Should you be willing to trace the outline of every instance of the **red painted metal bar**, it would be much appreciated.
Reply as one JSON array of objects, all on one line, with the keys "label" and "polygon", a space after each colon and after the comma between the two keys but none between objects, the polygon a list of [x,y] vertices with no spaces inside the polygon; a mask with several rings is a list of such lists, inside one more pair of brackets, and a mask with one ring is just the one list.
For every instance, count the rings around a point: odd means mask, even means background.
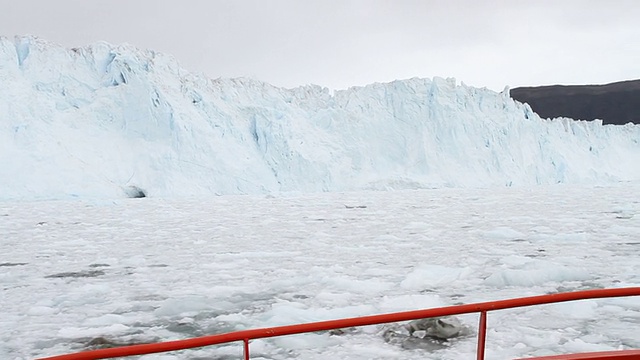
[{"label": "red painted metal bar", "polygon": [[596,360],[632,360],[632,359],[636,360],[640,359],[640,350],[620,350],[616,351],[595,352],[571,354],[557,355],[540,357],[525,359],[518,359],[521,360]]},{"label": "red painted metal bar", "polygon": [[478,333],[477,356],[477,360],[484,360],[485,349],[486,335],[487,315],[487,311],[481,311],[480,313],[479,328]]},{"label": "red painted metal bar", "polygon": [[44,358],[40,360],[87,360],[102,359],[174,351],[245,340],[264,338],[330,330],[339,328],[354,327],[412,320],[424,318],[482,312],[537,305],[587,299],[634,296],[640,296],[640,286],[631,288],[601,289],[552,294],[455,306],[360,317],[293,325],[240,331],[188,339],[149,344],[142,344],[115,348],[95,350]]},{"label": "red painted metal bar", "polygon": [[249,354],[249,339],[247,338],[246,337],[243,341],[243,352],[244,360],[249,360],[250,355]]}]

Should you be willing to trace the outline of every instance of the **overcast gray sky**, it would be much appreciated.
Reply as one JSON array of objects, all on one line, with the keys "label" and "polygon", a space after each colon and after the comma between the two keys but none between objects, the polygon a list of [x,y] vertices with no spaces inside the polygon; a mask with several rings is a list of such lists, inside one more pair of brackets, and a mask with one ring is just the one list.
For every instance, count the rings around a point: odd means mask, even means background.
[{"label": "overcast gray sky", "polygon": [[291,87],[312,83],[335,89],[415,77],[453,77],[470,85],[501,91],[506,84],[512,87],[527,85],[603,83],[640,78],[640,0],[333,0],[51,0],[0,0],[0,35],[7,37],[30,34],[70,47],[78,47],[102,40],[115,44],[126,43],[171,54],[188,70],[204,73],[212,78],[246,76],[266,81],[278,86]]}]

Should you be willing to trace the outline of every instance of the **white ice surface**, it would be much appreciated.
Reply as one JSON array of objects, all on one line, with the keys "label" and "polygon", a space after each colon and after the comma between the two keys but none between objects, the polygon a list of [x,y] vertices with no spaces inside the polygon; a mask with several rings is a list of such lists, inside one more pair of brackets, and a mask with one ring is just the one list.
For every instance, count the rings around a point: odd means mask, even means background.
[{"label": "white ice surface", "polygon": [[[91,338],[102,337],[118,342],[178,339],[235,330],[304,322],[583,289],[640,286],[640,184],[598,187],[549,186],[474,190],[451,189],[383,192],[324,193],[283,197],[225,196],[189,200],[127,199],[111,201],[0,202],[0,359],[29,359],[82,350]],[[532,307],[489,313],[487,360],[549,354],[640,347],[640,298],[619,298]],[[344,335],[313,334],[252,341],[252,359],[471,359],[475,350],[475,337],[458,339],[447,348],[430,353],[385,343],[375,325]],[[241,347],[236,344],[168,354],[148,355],[144,359],[240,359]],[[460,319],[476,332],[478,316],[466,315]]]}]

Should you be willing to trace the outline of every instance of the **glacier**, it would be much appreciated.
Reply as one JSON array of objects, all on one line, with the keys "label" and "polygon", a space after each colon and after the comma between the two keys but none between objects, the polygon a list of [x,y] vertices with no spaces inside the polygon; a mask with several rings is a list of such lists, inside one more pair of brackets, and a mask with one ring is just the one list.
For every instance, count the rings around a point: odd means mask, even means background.
[{"label": "glacier", "polygon": [[450,78],[400,80],[334,91],[310,84],[289,90],[251,79],[213,79],[184,70],[173,56],[124,44],[117,46],[102,42],[71,50],[31,35],[0,39],[0,200],[22,200],[125,197],[139,190],[152,197],[186,197],[206,195],[465,187],[522,186],[549,184],[604,184],[640,181],[640,125],[617,126],[569,119],[542,119],[527,106],[511,99],[507,88],[502,93],[467,86]]}]

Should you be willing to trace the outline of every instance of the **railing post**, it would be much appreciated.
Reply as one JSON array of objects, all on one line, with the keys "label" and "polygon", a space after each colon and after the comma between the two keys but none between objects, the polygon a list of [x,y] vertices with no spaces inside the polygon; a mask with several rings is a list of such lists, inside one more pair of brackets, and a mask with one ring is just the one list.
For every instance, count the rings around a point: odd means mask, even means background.
[{"label": "railing post", "polygon": [[243,340],[244,346],[243,345],[244,350],[244,360],[249,360],[249,340],[250,339],[246,338]]},{"label": "railing post", "polygon": [[480,313],[479,328],[478,333],[477,356],[477,360],[484,360],[485,349],[486,335],[487,312],[488,311],[481,311]]}]

